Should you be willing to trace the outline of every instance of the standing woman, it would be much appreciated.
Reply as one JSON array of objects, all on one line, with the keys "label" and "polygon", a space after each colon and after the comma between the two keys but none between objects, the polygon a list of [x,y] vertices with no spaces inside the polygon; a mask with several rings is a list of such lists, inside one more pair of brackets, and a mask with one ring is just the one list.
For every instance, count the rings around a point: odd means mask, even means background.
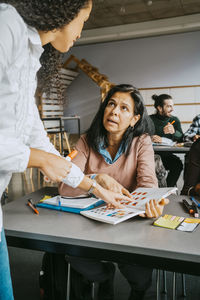
[{"label": "standing woman", "polygon": [[[36,72],[41,68],[39,74],[41,78],[46,78],[47,84],[44,88],[47,92],[51,82],[51,78],[56,74],[60,61],[60,53],[66,52],[80,36],[84,23],[89,17],[92,6],[92,0],[17,0],[0,1],[0,199],[14,172],[22,172],[28,167],[39,167],[44,174],[54,182],[61,182],[65,177],[65,182],[74,188],[79,187],[84,190],[92,192],[99,197],[115,206],[119,206],[118,200],[126,198],[123,194],[129,195],[127,191],[122,188],[119,194],[110,191],[103,188],[93,180],[85,176],[78,167],[62,158],[49,141],[39,116],[34,97],[36,85]],[[2,212],[0,208],[0,300],[12,300],[13,296],[6,242],[4,232],[2,228]],[[39,61],[41,54],[41,60],[42,68]]]}]

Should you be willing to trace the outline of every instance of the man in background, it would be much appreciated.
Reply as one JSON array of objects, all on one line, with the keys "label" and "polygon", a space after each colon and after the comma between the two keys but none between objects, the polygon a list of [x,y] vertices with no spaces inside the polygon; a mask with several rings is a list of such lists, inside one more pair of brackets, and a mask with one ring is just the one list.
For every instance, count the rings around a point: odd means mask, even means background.
[{"label": "man in background", "polygon": [[[179,119],[171,114],[173,112],[174,108],[173,109],[174,104],[171,96],[166,94],[162,94],[160,95],[153,95],[152,98],[155,101],[154,106],[156,109],[156,113],[151,115],[150,116],[154,124],[155,128],[155,133],[152,137],[152,142],[162,144],[164,137],[168,141],[173,143],[174,142],[182,142],[183,134],[180,121]],[[183,165],[180,158],[170,152],[164,152],[160,153],[161,158],[165,169],[169,171],[167,178],[167,186],[175,186],[182,170],[183,169]]]},{"label": "man in background", "polygon": [[193,119],[192,123],[189,128],[184,134],[183,137],[183,141],[186,142],[195,142],[200,136],[200,114],[199,114]]}]

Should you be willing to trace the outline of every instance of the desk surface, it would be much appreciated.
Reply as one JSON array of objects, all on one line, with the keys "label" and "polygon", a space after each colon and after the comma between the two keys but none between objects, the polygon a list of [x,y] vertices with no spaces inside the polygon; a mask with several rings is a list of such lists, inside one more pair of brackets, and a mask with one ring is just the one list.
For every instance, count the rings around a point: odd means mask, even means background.
[{"label": "desk surface", "polygon": [[[200,225],[194,233],[181,232],[152,226],[152,220],[135,217],[115,226],[92,220],[80,215],[39,208],[40,215],[34,214],[26,204],[27,200],[31,196],[27,195],[22,198],[9,203],[3,206],[4,218],[4,226],[8,242],[8,245],[38,250],[90,257],[100,257],[103,259],[111,260],[122,259],[131,260],[141,263],[148,264],[154,267],[180,271],[197,274],[200,274],[200,240],[199,236],[200,230]],[[180,200],[183,198],[179,196],[171,196],[170,204],[166,207],[165,212],[181,216],[189,216],[185,213]],[[37,201],[45,194],[55,193],[55,188],[44,188],[31,194],[32,200]]]},{"label": "desk surface", "polygon": [[186,153],[190,151],[190,147],[185,147],[169,146],[153,146],[154,151],[157,152],[165,152],[180,153]]}]

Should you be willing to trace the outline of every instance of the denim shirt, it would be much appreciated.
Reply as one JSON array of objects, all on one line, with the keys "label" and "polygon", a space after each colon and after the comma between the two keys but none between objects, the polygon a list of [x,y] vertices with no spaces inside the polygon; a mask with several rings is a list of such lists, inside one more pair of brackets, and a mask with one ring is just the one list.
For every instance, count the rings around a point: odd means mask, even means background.
[{"label": "denim shirt", "polygon": [[107,164],[111,164],[115,163],[120,156],[124,153],[122,145],[123,147],[123,144],[121,143],[119,148],[114,158],[115,159],[112,159],[110,153],[104,148],[103,144],[100,144],[99,149],[99,153],[103,156],[105,161]]}]

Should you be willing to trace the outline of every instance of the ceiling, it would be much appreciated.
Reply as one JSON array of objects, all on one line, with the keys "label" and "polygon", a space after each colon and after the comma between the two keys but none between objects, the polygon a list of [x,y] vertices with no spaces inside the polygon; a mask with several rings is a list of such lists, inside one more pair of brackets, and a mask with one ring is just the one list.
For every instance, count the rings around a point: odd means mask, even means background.
[{"label": "ceiling", "polygon": [[93,8],[89,19],[84,27],[85,30],[90,29],[95,29],[100,28],[120,25],[137,23],[170,18],[190,15],[200,13],[200,0],[93,0]]}]

